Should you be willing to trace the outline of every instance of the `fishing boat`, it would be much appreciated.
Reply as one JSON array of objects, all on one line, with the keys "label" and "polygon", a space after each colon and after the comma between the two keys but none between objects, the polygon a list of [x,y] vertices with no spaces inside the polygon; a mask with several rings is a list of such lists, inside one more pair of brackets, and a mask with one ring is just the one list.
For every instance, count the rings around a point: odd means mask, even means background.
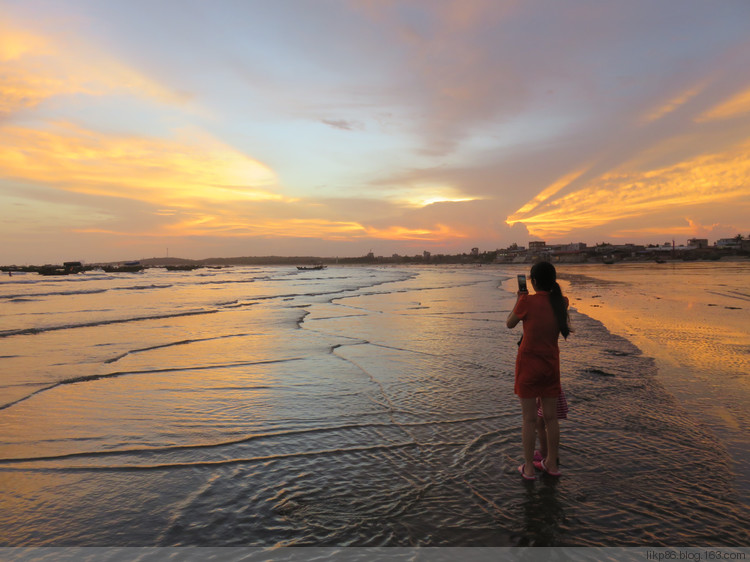
[{"label": "fishing boat", "polygon": [[38,269],[38,272],[40,275],[49,276],[68,275],[74,273],[58,266],[43,266]]},{"label": "fishing boat", "polygon": [[118,273],[122,272],[129,273],[134,273],[142,271],[145,267],[139,262],[128,262],[118,265],[114,265],[102,266],[103,271],[110,273]]},{"label": "fishing boat", "polygon": [[39,267],[37,271],[40,275],[51,276],[66,275],[77,274],[81,272],[85,269],[81,262],[77,261],[73,261],[71,262],[64,262],[63,266],[55,265],[47,265]]},{"label": "fishing boat", "polygon": [[184,264],[182,265],[169,265],[165,266],[167,271],[191,271],[203,267],[199,265]]}]

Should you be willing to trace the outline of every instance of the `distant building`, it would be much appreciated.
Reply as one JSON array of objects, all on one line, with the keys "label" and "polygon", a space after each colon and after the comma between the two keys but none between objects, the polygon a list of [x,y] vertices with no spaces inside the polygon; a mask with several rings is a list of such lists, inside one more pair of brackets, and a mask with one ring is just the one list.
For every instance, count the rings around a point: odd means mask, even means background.
[{"label": "distant building", "polygon": [[530,241],[529,244],[529,251],[532,252],[540,252],[545,250],[547,245],[546,246],[546,242],[542,241]]},{"label": "distant building", "polygon": [[429,261],[431,257],[431,253],[430,252],[425,250],[423,253],[423,258],[425,261]]},{"label": "distant building", "polygon": [[476,257],[478,257],[479,253],[479,248],[476,247],[471,249],[471,256]]},{"label": "distant building", "polygon": [[559,245],[555,245],[551,247],[553,253],[560,254],[565,254],[583,252],[587,250],[587,244],[580,242],[578,243],[565,244]]},{"label": "distant building", "polygon": [[741,241],[736,238],[723,238],[718,240],[714,245],[718,248],[739,248],[741,244],[740,243]]},{"label": "distant building", "polygon": [[708,248],[708,239],[702,239],[695,238],[687,240],[687,246],[699,249],[704,249]]}]

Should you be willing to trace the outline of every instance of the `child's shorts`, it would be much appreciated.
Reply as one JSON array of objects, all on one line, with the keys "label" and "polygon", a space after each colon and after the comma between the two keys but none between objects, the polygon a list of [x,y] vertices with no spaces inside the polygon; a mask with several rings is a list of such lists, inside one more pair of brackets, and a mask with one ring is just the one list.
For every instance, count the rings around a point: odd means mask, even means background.
[{"label": "child's shorts", "polygon": [[[567,419],[567,415],[569,410],[568,404],[564,392],[561,390],[557,400],[557,419]],[[537,417],[543,417],[543,411],[542,413],[541,403],[539,399],[537,399]]]}]

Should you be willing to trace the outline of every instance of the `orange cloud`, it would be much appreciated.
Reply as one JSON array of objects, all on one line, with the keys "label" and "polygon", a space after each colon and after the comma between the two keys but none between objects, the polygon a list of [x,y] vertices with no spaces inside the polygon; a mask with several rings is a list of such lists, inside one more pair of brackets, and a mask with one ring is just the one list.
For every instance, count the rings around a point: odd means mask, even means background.
[{"label": "orange cloud", "polygon": [[239,217],[232,218],[228,217],[206,216],[187,222],[173,225],[169,228],[182,235],[243,236],[290,237],[319,238],[323,240],[336,241],[369,238],[388,240],[419,240],[428,241],[443,240],[465,236],[445,225],[437,225],[434,229],[425,228],[415,229],[402,226],[393,226],[385,228],[375,228],[351,221],[334,221],[322,219],[302,219],[250,220]]},{"label": "orange cloud", "polygon": [[[673,223],[666,225],[621,229],[613,232],[609,235],[615,238],[621,238],[631,240],[637,237],[652,237],[659,236],[670,237],[674,237],[678,235],[688,238],[717,238],[735,236],[738,231],[742,230],[731,224],[715,223],[708,225],[703,225],[698,221],[688,217],[684,217],[686,224],[681,226]],[[750,204],[740,205],[749,208]]]},{"label": "orange cloud", "polygon": [[590,228],[607,224],[617,220],[648,215],[667,209],[677,209],[710,203],[742,201],[748,199],[747,180],[750,175],[750,142],[724,154],[705,155],[668,167],[642,172],[623,170],[604,175],[578,190],[538,208],[532,208],[523,213],[519,211],[507,218],[509,226],[521,221],[532,235],[544,237],[562,237],[578,229]]},{"label": "orange cloud", "polygon": [[189,206],[198,201],[233,201],[284,200],[283,196],[273,190],[277,182],[276,174],[265,165],[242,154],[208,135],[195,131],[182,131],[179,139],[168,140],[120,135],[110,135],[87,130],[68,123],[59,123],[49,130],[37,130],[18,127],[0,128],[0,176],[41,183],[75,192],[139,200],[162,206]]},{"label": "orange cloud", "polygon": [[182,101],[180,97],[133,69],[109,56],[100,49],[87,44],[75,37],[67,37],[63,40],[48,37],[4,23],[0,25],[0,62],[3,66],[3,71],[0,75],[0,114],[13,112],[25,108],[34,108],[45,100],[56,96],[78,94],[97,96],[115,93],[126,93],[170,103]]},{"label": "orange cloud", "polygon": [[699,122],[712,120],[733,118],[741,115],[750,113],[750,88],[733,96],[700,116],[697,120]]},{"label": "orange cloud", "polygon": [[[386,240],[439,241],[467,237],[462,231],[440,224],[419,228],[396,225],[379,228],[351,220],[346,221],[312,218],[291,218],[303,209],[290,204],[297,201],[278,193],[278,180],[272,169],[199,131],[182,129],[173,140],[101,133],[62,121],[43,130],[15,126],[0,128],[0,177],[36,183],[65,191],[144,202],[154,206],[152,226],[139,225],[142,219],[127,222],[128,227],[96,226],[89,221],[87,227],[73,229],[80,233],[117,235],[127,237],[196,236],[231,237],[303,237],[334,241],[370,238]],[[274,203],[273,214],[277,218],[264,217],[258,203]],[[446,191],[434,187],[428,190],[432,196]],[[241,205],[253,201],[253,206]]]},{"label": "orange cloud", "polygon": [[687,236],[697,236],[704,233],[702,228],[695,225],[691,221],[688,225],[680,226],[669,225],[668,227],[663,226],[655,227],[654,226],[634,229],[625,229],[612,233],[611,236],[615,238],[627,238],[647,236],[658,235],[669,235],[674,236],[678,235]]},{"label": "orange cloud", "polygon": [[422,228],[412,228],[397,226],[393,226],[383,229],[369,227],[365,230],[369,236],[373,238],[398,241],[399,240],[424,241],[438,241],[459,238],[466,238],[467,235],[455,229],[445,225],[437,224],[434,229]]},{"label": "orange cloud", "polygon": [[29,68],[24,65],[22,59],[37,55],[50,56],[54,51],[43,37],[18,29],[14,29],[7,25],[0,24],[0,62],[3,66],[3,71],[0,75],[0,114],[7,113],[20,108],[36,106],[40,101],[66,89],[62,80],[49,77],[40,68]]},{"label": "orange cloud", "polygon": [[19,29],[15,29],[7,25],[0,23],[0,62],[6,63],[10,61],[18,60],[25,55],[31,53],[53,54],[54,50],[49,45],[49,41],[38,35]]},{"label": "orange cloud", "polygon": [[[576,179],[585,172],[585,169],[580,169],[564,176],[549,186],[519,209],[513,216],[523,216],[530,213],[533,210],[569,185]],[[509,224],[519,221],[514,221],[513,217],[508,217]]]},{"label": "orange cloud", "polygon": [[321,219],[262,219],[231,214],[227,212],[220,215],[208,215],[196,217],[192,219],[171,225],[169,229],[173,234],[198,236],[203,235],[232,237],[243,236],[286,237],[310,237],[331,240],[347,239],[361,236],[365,231],[364,227],[358,223],[345,221],[332,221]]},{"label": "orange cloud", "polygon": [[261,219],[232,214],[229,210],[213,214],[202,214],[195,212],[187,212],[177,221],[149,231],[125,230],[119,231],[103,228],[78,228],[75,232],[115,234],[128,237],[199,236],[223,237],[314,238],[331,241],[343,241],[366,238],[396,241],[429,241],[438,242],[458,238],[464,238],[468,235],[441,223],[432,228],[412,228],[401,226],[393,226],[382,228],[366,226],[354,221],[336,221],[321,219]]},{"label": "orange cloud", "polygon": [[654,109],[649,113],[643,117],[642,121],[647,122],[653,122],[678,109],[689,101],[706,88],[707,82],[705,81],[700,84],[689,89],[674,97],[664,104]]}]

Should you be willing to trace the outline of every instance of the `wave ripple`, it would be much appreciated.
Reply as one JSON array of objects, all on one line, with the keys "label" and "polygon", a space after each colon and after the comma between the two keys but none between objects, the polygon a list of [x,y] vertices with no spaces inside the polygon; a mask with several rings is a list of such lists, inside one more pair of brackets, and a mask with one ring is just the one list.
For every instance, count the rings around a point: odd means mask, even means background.
[{"label": "wave ripple", "polygon": [[[561,479],[522,483],[516,469],[520,461],[520,410],[512,391],[517,334],[503,327],[513,296],[497,287],[512,275],[493,268],[378,269],[333,267],[309,277],[284,268],[222,270],[209,278],[176,277],[165,301],[159,276],[139,284],[150,307],[139,322],[88,322],[90,326],[5,337],[0,345],[21,344],[18,352],[0,350],[0,361],[19,367],[43,344],[44,369],[56,378],[17,368],[3,388],[26,393],[0,411],[0,524],[3,546],[59,545],[262,546],[617,546],[693,544],[724,546],[748,544],[744,506],[734,488],[731,460],[722,444],[660,384],[654,361],[592,319],[573,311],[576,333],[562,344],[563,380],[572,412],[562,428]],[[213,312],[183,315],[185,309]]]}]

